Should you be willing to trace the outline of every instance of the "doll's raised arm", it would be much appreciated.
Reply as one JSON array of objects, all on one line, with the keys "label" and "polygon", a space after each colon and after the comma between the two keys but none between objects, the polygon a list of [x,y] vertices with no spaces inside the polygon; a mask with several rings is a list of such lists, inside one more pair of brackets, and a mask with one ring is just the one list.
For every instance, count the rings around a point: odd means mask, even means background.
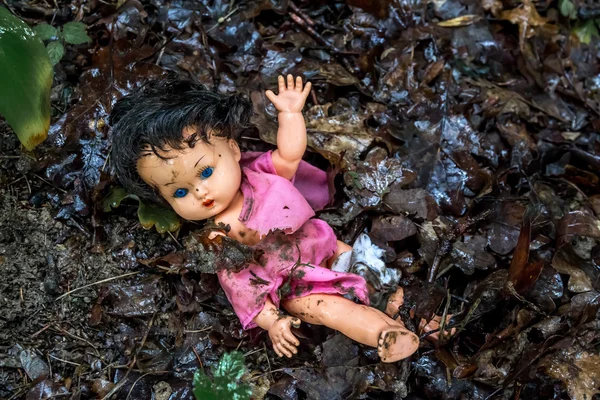
[{"label": "doll's raised arm", "polygon": [[286,81],[283,76],[278,76],[278,95],[276,95],[270,90],[266,90],[266,95],[273,103],[279,112],[278,117],[279,126],[277,137],[277,149],[272,154],[272,158],[275,169],[278,175],[290,179],[295,175],[307,145],[307,136],[304,118],[301,112],[307,97],[311,89],[311,83],[307,82],[303,89],[302,78],[298,76],[294,82],[294,77],[290,74],[287,77],[287,87]]},{"label": "doll's raised arm", "polygon": [[297,347],[299,343],[298,339],[291,333],[291,327],[299,327],[301,322],[300,319],[282,314],[267,296],[264,308],[253,320],[258,326],[268,331],[269,336],[273,344],[273,348],[276,354],[280,357],[284,355],[291,359],[293,354],[297,354]]}]

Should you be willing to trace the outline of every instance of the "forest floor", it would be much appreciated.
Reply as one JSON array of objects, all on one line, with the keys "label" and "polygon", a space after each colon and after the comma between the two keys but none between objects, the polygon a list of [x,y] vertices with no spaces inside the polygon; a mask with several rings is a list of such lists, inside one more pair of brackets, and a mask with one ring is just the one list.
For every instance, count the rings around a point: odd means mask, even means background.
[{"label": "forest floor", "polygon": [[[600,12],[583,1],[365,0],[329,1],[248,0],[49,1],[5,0],[1,3],[32,26],[45,21],[57,27],[74,20],[86,23],[92,42],[78,46],[66,45],[66,55],[55,68],[52,123],[48,139],[32,152],[25,152],[6,123],[0,124],[0,399],[92,398],[141,399],[192,399],[191,379],[198,368],[209,374],[223,354],[237,349],[246,355],[246,382],[252,386],[255,399],[592,399],[600,392],[600,136],[600,47],[593,20]],[[263,331],[243,331],[214,275],[172,266],[197,225],[184,224],[176,236],[143,229],[136,217],[137,203],[127,201],[111,212],[104,212],[102,201],[111,189],[107,116],[115,100],[150,78],[164,77],[169,71],[224,93],[240,92],[252,99],[256,112],[254,126],[239,139],[243,150],[268,150],[275,144],[276,116],[263,91],[275,87],[278,74],[302,75],[314,84],[305,111],[309,140],[308,161],[331,172],[332,205],[320,214],[348,244],[365,231],[385,252],[386,266],[400,270],[408,299],[400,314],[410,329],[420,317],[449,313],[459,333],[434,345],[426,341],[411,358],[394,364],[379,364],[375,351],[320,326],[303,326],[300,353],[291,360],[276,358]],[[573,19],[562,16],[572,5]]]}]

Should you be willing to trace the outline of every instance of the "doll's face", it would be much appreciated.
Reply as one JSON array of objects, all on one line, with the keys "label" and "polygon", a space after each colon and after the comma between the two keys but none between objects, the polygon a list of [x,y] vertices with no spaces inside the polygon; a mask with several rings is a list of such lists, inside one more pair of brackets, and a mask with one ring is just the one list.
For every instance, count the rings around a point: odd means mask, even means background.
[{"label": "doll's face", "polygon": [[[140,176],[146,183],[158,189],[162,197],[171,205],[175,212],[183,218],[189,220],[204,220],[215,216],[226,210],[238,192],[241,182],[241,169],[239,163],[241,156],[240,149],[234,140],[211,136],[210,143],[199,141],[193,147],[182,150],[171,150],[160,155],[170,158],[164,161],[152,153],[140,158],[137,163],[137,169]],[[191,128],[184,130],[184,137],[194,132]]]}]

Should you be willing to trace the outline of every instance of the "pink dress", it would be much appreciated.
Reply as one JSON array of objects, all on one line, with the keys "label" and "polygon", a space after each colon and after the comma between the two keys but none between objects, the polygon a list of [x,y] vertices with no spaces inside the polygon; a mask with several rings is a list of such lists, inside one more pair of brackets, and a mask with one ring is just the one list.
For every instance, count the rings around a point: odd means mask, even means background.
[{"label": "pink dress", "polygon": [[271,152],[265,153],[244,153],[241,163],[243,174],[241,189],[244,196],[244,203],[239,219],[248,227],[266,236],[254,247],[264,251],[259,264],[250,264],[238,274],[224,269],[218,273],[219,280],[244,329],[257,327],[253,320],[264,307],[267,296],[278,308],[282,299],[292,299],[317,293],[328,294],[353,295],[365,304],[369,304],[366,282],[362,277],[354,274],[332,271],[321,266],[334,254],[337,246],[336,237],[331,227],[324,221],[312,218],[315,214],[313,209],[318,210],[324,207],[328,201],[327,179],[324,172],[302,161],[296,175],[291,181],[277,175],[272,162]]}]

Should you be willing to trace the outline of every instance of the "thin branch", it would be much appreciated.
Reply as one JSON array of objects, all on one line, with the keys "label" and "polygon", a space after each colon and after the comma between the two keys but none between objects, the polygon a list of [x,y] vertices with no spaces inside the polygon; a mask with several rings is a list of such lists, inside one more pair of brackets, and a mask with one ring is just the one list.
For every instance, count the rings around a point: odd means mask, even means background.
[{"label": "thin branch", "polygon": [[66,293],[56,298],[55,301],[57,301],[73,293],[84,289],[93,286],[114,280],[130,276],[136,275],[141,273],[143,271],[139,271],[135,272],[129,273],[114,277],[109,278],[89,284],[83,286],[69,291]]}]

